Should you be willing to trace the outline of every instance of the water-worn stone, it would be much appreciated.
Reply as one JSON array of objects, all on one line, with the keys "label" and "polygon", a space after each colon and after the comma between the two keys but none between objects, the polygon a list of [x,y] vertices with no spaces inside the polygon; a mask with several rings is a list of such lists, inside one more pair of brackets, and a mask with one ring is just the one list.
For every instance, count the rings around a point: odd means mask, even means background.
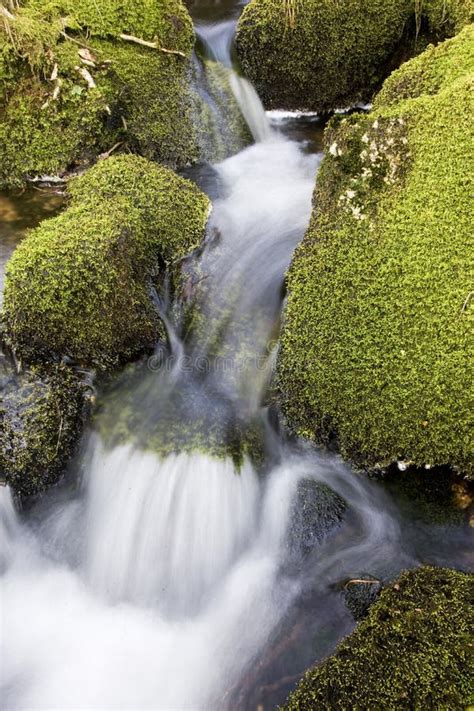
[{"label": "water-worn stone", "polygon": [[287,538],[287,544],[292,554],[302,556],[308,555],[318,543],[322,542],[326,535],[339,525],[343,518],[346,508],[346,502],[327,485],[310,478],[305,478],[298,482],[291,510]]},{"label": "water-worn stone", "polygon": [[83,384],[71,369],[63,365],[44,366],[32,369],[17,375],[11,366],[2,357],[2,369],[0,375],[0,476],[21,496],[35,495],[44,491],[56,482],[74,451],[81,431],[86,408],[86,391]]},{"label": "water-worn stone", "polygon": [[370,608],[378,598],[383,587],[380,581],[369,575],[361,575],[354,579],[349,580],[345,582],[343,589],[344,600],[347,607],[356,621],[360,621],[366,617]]}]

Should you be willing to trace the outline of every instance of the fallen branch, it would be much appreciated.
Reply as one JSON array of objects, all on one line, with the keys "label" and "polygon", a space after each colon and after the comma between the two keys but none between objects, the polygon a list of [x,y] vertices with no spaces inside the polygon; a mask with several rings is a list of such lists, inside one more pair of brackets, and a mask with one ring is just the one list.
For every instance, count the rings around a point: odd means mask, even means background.
[{"label": "fallen branch", "polygon": [[70,36],[63,30],[59,33],[63,38],[71,42],[72,42],[82,48],[99,53],[101,52],[101,50],[95,47],[93,51],[90,46],[89,46],[83,42],[76,39]]},{"label": "fallen branch", "polygon": [[148,41],[131,35],[124,34],[120,34],[119,37],[124,41],[130,42],[146,47],[160,51],[164,53],[176,55],[186,58],[186,54],[179,50],[173,50],[161,47],[157,43]]},{"label": "fallen branch", "polygon": [[100,160],[104,160],[109,157],[112,153],[113,152],[123,144],[123,142],[117,142],[112,148],[105,152],[99,155],[98,159]]},{"label": "fallen branch", "polygon": [[57,79],[56,85],[54,91],[53,90],[52,100],[55,101],[57,100],[60,92],[62,83],[61,79]]},{"label": "fallen branch", "polygon": [[56,78],[56,83],[52,96],[45,101],[41,107],[41,110],[45,110],[48,106],[50,102],[50,100],[55,101],[58,99],[61,89],[62,84],[62,80],[60,78]]}]

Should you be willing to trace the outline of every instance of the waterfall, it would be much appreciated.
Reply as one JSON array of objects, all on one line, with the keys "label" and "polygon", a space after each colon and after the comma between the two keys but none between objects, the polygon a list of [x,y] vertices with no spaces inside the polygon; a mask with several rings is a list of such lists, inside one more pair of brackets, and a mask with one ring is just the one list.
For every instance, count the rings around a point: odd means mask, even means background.
[{"label": "waterfall", "polygon": [[202,23],[197,26],[196,31],[208,57],[229,69],[230,73],[230,85],[235,98],[244,118],[255,141],[262,141],[269,138],[272,132],[261,101],[253,85],[245,78],[239,75],[233,68],[231,54],[232,45],[236,24],[235,19],[219,23]]},{"label": "waterfall", "polygon": [[153,454],[121,446],[106,454],[98,441],[94,446],[94,457],[88,474],[87,553],[87,576],[93,588],[112,601],[126,600],[142,605],[155,606],[168,615],[193,615],[204,606],[212,591],[255,535],[257,526],[258,479],[250,463],[246,461],[237,476],[231,460],[217,460],[203,454],[172,454],[162,461]]}]

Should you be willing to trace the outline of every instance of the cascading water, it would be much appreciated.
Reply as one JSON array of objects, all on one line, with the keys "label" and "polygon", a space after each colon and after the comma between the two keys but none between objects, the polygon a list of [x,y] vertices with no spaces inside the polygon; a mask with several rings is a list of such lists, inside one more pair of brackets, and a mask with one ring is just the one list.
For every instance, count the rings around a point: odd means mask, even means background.
[{"label": "cascading water", "polygon": [[244,118],[255,141],[263,141],[271,136],[271,130],[260,100],[252,84],[244,77],[233,71],[231,54],[232,44],[236,26],[236,20],[231,19],[220,23],[200,24],[196,27],[197,35],[201,42],[208,57],[222,65],[230,70],[229,82],[233,93]]},{"label": "cascading water", "polygon": [[[170,337],[171,358],[157,355],[145,366],[123,376],[104,399],[102,410],[69,477],[26,515],[17,515],[8,490],[0,487],[2,602],[1,690],[5,709],[203,709],[254,709],[263,697],[256,690],[268,683],[268,709],[280,702],[303,669],[329,651],[353,623],[335,587],[343,579],[366,571],[385,576],[418,562],[417,551],[403,539],[397,507],[377,484],[353,473],[335,457],[283,442],[270,427],[262,403],[274,361],[284,274],[309,220],[313,185],[320,158],[272,127],[250,83],[233,73],[231,86],[257,143],[211,169],[216,194],[207,241],[194,276],[190,276],[194,300],[182,324],[162,305]],[[300,555],[289,545],[299,484],[303,481],[347,502],[344,515],[316,535],[317,543]],[[229,66],[234,20],[197,27],[209,55]],[[266,465],[260,475],[245,451],[240,457],[226,454],[244,440],[249,422],[266,442]]]}]

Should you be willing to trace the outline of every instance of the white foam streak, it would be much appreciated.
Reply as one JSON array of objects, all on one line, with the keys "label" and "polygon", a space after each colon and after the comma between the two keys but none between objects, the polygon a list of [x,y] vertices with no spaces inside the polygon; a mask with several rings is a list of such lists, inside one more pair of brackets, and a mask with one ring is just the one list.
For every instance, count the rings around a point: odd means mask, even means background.
[{"label": "white foam streak", "polygon": [[263,141],[270,137],[271,133],[271,128],[261,101],[256,91],[251,83],[245,78],[232,73],[230,80],[232,90],[244,118],[255,141]]},{"label": "white foam streak", "polygon": [[4,486],[0,486],[0,573],[4,571],[11,561],[14,553],[14,544],[19,531],[19,524],[13,503],[11,493],[9,487]]}]

